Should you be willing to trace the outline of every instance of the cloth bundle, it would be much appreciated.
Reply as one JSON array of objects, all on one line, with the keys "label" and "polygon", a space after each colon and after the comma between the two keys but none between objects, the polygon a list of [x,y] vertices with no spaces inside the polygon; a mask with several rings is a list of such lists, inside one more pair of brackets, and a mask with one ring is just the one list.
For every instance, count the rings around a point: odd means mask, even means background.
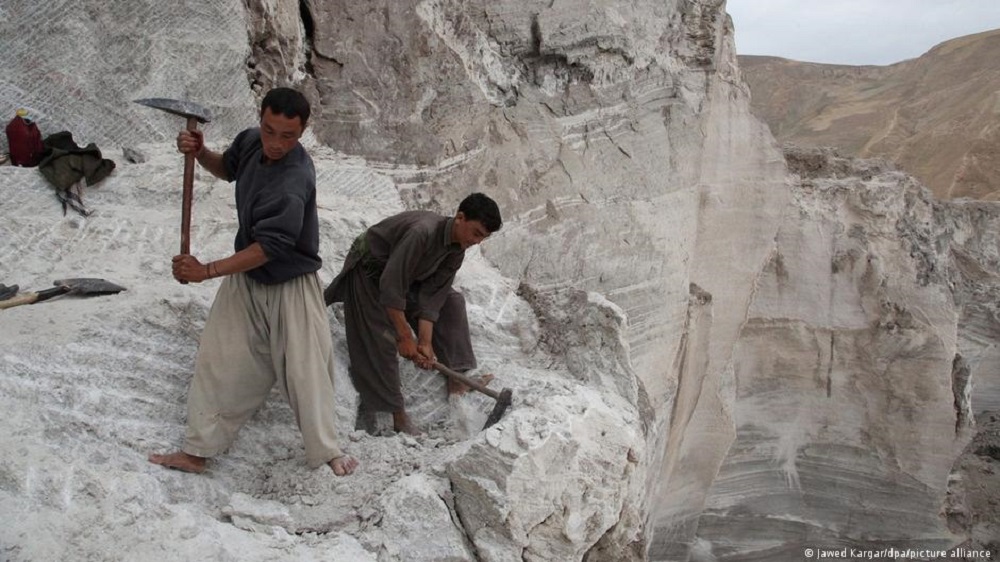
[{"label": "cloth bundle", "polygon": [[116,166],[114,161],[103,158],[100,150],[93,142],[82,148],[73,140],[71,132],[63,131],[48,136],[44,140],[45,151],[38,165],[40,172],[55,188],[63,207],[63,213],[66,214],[67,207],[71,207],[85,217],[93,213],[83,204],[83,184],[85,180],[87,186],[92,186],[110,175]]}]

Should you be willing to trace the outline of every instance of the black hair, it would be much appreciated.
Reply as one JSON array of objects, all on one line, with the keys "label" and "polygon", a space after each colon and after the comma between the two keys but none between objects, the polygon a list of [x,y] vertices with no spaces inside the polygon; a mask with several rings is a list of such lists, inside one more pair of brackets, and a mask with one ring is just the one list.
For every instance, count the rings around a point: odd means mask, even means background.
[{"label": "black hair", "polygon": [[261,109],[260,113],[262,119],[265,109],[269,108],[273,114],[281,114],[290,119],[299,117],[303,128],[305,128],[311,113],[310,104],[303,94],[291,88],[279,87],[269,91],[261,102]]},{"label": "black hair", "polygon": [[498,206],[494,200],[487,196],[481,193],[473,193],[468,196],[459,204],[458,212],[462,213],[466,220],[478,221],[491,233],[498,231],[502,225],[502,220]]}]

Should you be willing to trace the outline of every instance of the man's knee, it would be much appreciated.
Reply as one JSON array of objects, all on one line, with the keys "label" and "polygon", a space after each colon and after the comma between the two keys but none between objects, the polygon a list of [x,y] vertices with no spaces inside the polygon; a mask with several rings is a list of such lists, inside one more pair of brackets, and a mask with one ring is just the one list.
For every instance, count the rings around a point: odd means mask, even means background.
[{"label": "man's knee", "polygon": [[442,312],[447,311],[452,314],[460,314],[464,316],[466,313],[466,302],[463,295],[456,291],[450,291],[442,307]]}]

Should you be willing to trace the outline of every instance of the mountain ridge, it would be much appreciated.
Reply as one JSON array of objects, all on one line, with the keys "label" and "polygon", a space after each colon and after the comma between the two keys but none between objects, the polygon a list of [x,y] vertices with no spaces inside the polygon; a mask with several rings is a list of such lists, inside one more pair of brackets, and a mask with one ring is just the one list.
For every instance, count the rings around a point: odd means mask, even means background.
[{"label": "mountain ridge", "polygon": [[770,56],[738,55],[741,72],[750,89],[752,112],[767,123],[778,142],[808,147],[832,146],[853,157],[884,157],[921,180],[940,198],[1000,199],[1000,94],[1000,29],[944,41],[920,57],[885,66],[854,66],[804,62]]}]

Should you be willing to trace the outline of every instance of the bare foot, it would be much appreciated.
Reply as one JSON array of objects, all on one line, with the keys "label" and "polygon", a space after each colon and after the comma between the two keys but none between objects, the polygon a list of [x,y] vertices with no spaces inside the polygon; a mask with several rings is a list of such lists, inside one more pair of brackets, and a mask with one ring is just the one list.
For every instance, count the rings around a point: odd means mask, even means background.
[{"label": "bare foot", "polygon": [[[449,378],[448,381],[448,391],[450,395],[460,396],[466,394],[471,388],[460,381]],[[486,386],[495,378],[493,374],[488,373],[476,376],[470,378],[483,386]]]},{"label": "bare foot", "polygon": [[420,431],[413,425],[408,415],[405,411],[400,411],[396,412],[393,412],[393,429],[398,433],[405,433],[413,436],[417,436],[421,435]]},{"label": "bare foot", "polygon": [[190,455],[184,452],[178,452],[165,455],[154,454],[148,456],[148,460],[152,463],[160,465],[185,472],[200,474],[206,470],[207,458]]},{"label": "bare foot", "polygon": [[352,474],[359,464],[359,462],[355,458],[348,455],[343,455],[333,459],[328,463],[336,476],[343,476]]}]

